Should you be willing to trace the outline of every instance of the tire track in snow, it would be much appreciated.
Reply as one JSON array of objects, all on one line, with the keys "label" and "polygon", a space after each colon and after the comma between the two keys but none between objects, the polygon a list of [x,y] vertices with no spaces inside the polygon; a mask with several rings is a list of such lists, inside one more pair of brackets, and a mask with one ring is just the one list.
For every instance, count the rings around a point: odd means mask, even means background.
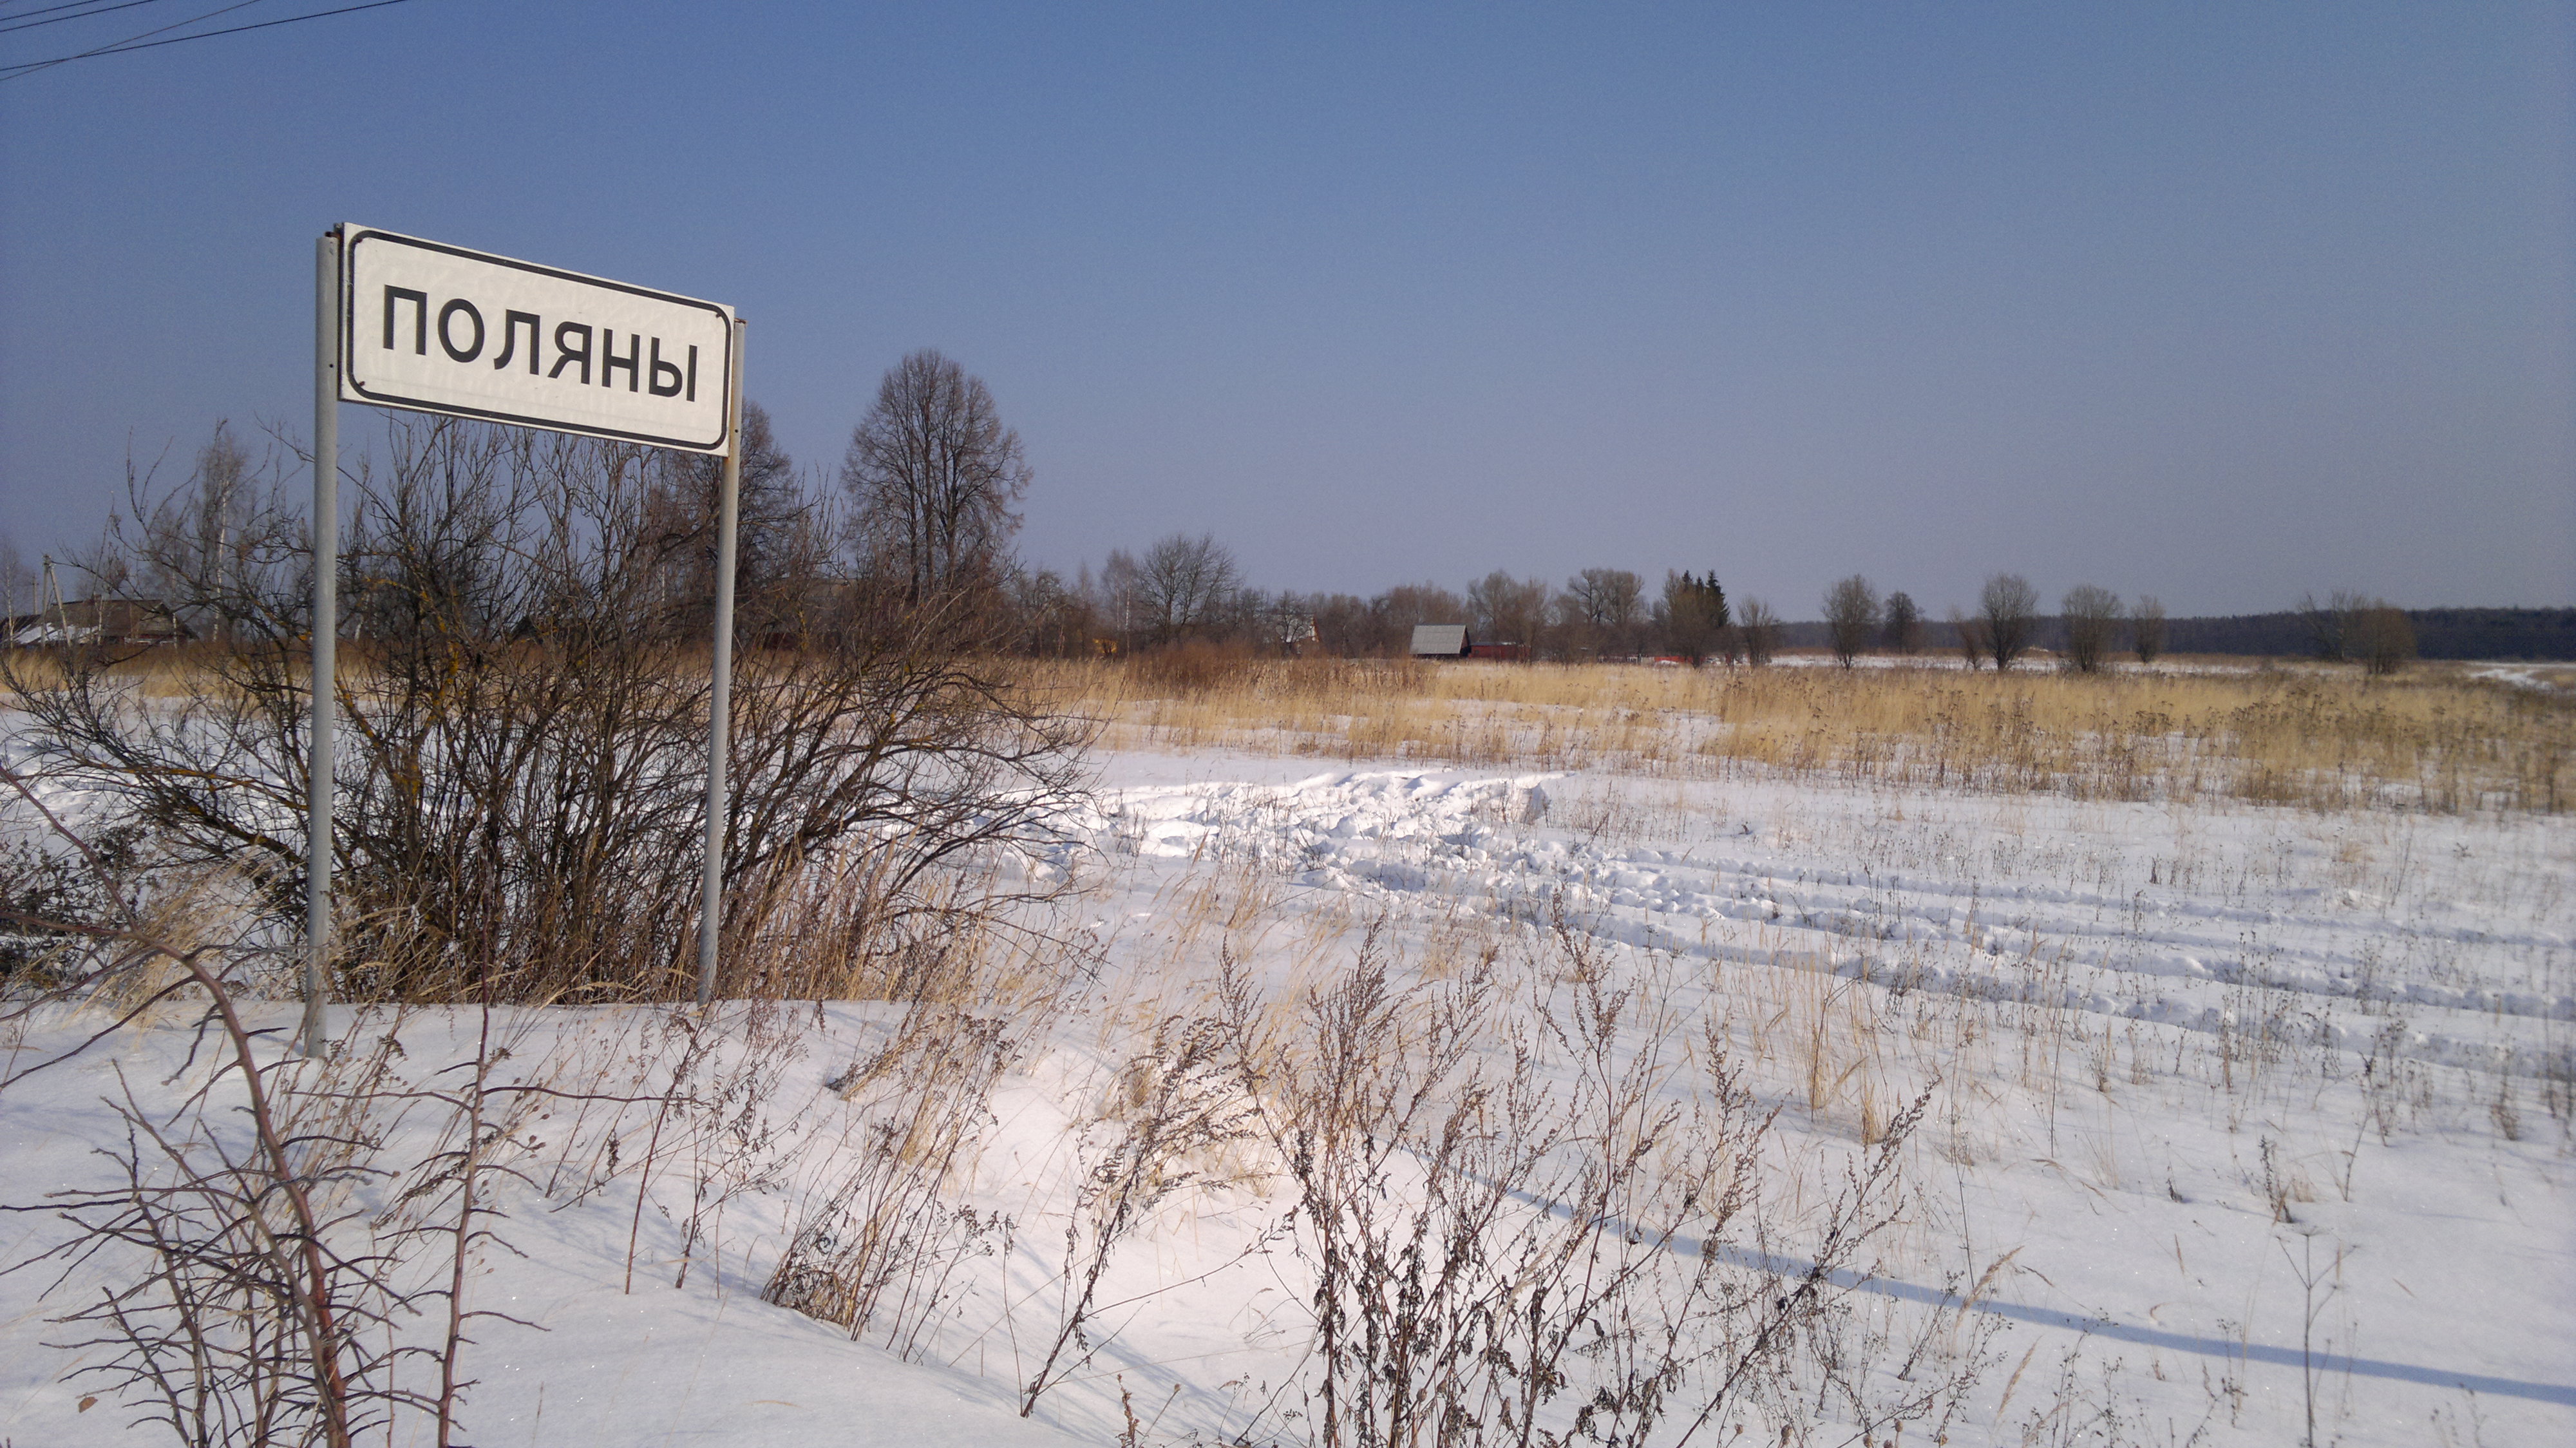
[{"label": "tire track in snow", "polygon": [[[1117,790],[1075,827],[1099,849],[1151,858],[1249,860],[1310,887],[1381,899],[1436,894],[1527,922],[1561,908],[1606,943],[1738,965],[1815,970],[1883,986],[2156,1023],[2213,1035],[2267,1019],[2292,1023],[2317,1045],[2531,1077],[2570,1069],[2568,1045],[2509,1040],[2504,1022],[2576,1022],[2576,995],[2380,978],[2359,958],[2363,941],[2546,952],[2572,948],[2564,935],[2342,918],[2294,907],[2324,901],[2317,890],[2278,890],[2262,905],[2232,905],[2167,886],[2154,903],[2038,884],[1988,885],[1826,868],[1780,853],[1608,847],[1548,820],[1556,774],[1478,777],[1403,770],[1322,773],[1291,784],[1212,783]],[[1785,943],[1769,949],[1718,938],[1721,927],[1775,928]],[[2248,928],[2232,941],[2216,932],[2227,925]],[[2397,1025],[2392,1007],[2424,1018]]]}]

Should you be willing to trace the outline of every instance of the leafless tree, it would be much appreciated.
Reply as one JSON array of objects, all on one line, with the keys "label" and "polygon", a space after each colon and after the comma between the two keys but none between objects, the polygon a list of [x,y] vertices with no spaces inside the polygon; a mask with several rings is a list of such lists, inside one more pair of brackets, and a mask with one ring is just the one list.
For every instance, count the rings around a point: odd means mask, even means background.
[{"label": "leafless tree", "polygon": [[1093,656],[1104,626],[1093,604],[1090,587],[1068,584],[1052,569],[1021,569],[1013,570],[1005,590],[1020,648],[1035,658],[1069,658]]},{"label": "leafless tree", "polygon": [[2132,649],[2141,665],[2152,664],[2165,651],[2166,633],[2166,617],[2164,607],[2156,596],[2144,595],[2137,599],[2130,610],[2131,639]]},{"label": "leafless tree", "polygon": [[1555,610],[1569,633],[1571,649],[1604,656],[1632,652],[1634,628],[1642,620],[1642,580],[1632,571],[1604,568],[1588,568],[1568,579],[1564,592],[1555,601]]},{"label": "leafless tree", "polygon": [[1176,532],[1153,543],[1135,564],[1134,587],[1139,630],[1150,642],[1163,643],[1209,631],[1220,619],[1240,583],[1232,552],[1206,533],[1194,538]]},{"label": "leafless tree", "polygon": [[2382,599],[2375,599],[2359,609],[2353,637],[2356,651],[2370,676],[2385,676],[2397,673],[2415,656],[2416,642],[2410,619],[2405,612]]},{"label": "leafless tree", "polygon": [[[228,638],[231,623],[202,605],[182,606],[175,602],[186,590],[179,574],[153,561],[157,558],[184,559],[186,574],[219,575],[239,568],[248,542],[257,475],[275,462],[254,457],[225,422],[219,422],[207,444],[200,449],[187,484],[164,495],[153,497],[153,468],[136,475],[129,464],[128,504],[142,531],[155,541],[146,558],[95,557],[87,561],[130,576],[130,586],[146,597],[173,602],[176,620],[197,638]],[[122,594],[128,585],[119,584],[105,591]]]},{"label": "leafless tree", "polygon": [[2338,662],[2350,657],[2357,644],[2361,615],[2371,605],[2360,593],[2347,590],[2336,590],[2321,604],[2313,593],[2303,594],[2296,610],[2310,650],[2321,661]]},{"label": "leafless tree", "polygon": [[1882,646],[1901,656],[1913,656],[1921,646],[1921,609],[1907,592],[1900,590],[1888,594],[1884,607],[1884,623],[1881,635]]},{"label": "leafless tree", "polygon": [[[812,575],[820,566],[819,552],[830,549],[829,523],[798,480],[792,459],[776,444],[768,413],[756,403],[745,400],[741,428],[742,457],[737,498],[737,610],[763,634],[776,632],[774,614],[795,608],[794,580]],[[648,467],[646,526],[662,535],[656,550],[667,556],[664,585],[669,601],[712,619],[723,460],[695,453],[655,453]]]},{"label": "leafless tree", "polygon": [[1338,657],[1360,657],[1379,652],[1378,620],[1371,610],[1367,599],[1348,593],[1310,594],[1307,604],[1316,629],[1318,645],[1325,653]]},{"label": "leafless tree", "polygon": [[1846,669],[1852,667],[1855,658],[1866,649],[1880,622],[1880,606],[1877,594],[1864,575],[1854,574],[1838,581],[1826,593],[1823,604],[1832,650],[1838,663]]},{"label": "leafless tree", "polygon": [[1745,598],[1737,612],[1736,637],[1749,664],[1758,667],[1768,664],[1778,650],[1780,622],[1776,612],[1760,598]]},{"label": "leafless tree", "polygon": [[35,571],[26,561],[15,541],[4,529],[0,529],[0,608],[6,611],[1,617],[13,617],[38,611],[35,601],[40,581]]},{"label": "leafless tree", "polygon": [[2060,605],[2068,664],[2080,673],[2097,672],[2110,649],[2123,611],[2119,598],[2110,591],[2091,584],[2080,584],[2066,592]]},{"label": "leafless tree", "polygon": [[1374,597],[1369,604],[1376,624],[1376,645],[1368,652],[1401,655],[1409,653],[1414,627],[1424,624],[1456,624],[1468,621],[1468,605],[1457,594],[1435,583],[1398,585]]},{"label": "leafless tree", "polygon": [[933,349],[912,353],[884,375],[875,404],[854,432],[840,475],[855,504],[858,533],[867,560],[900,582],[905,601],[915,606],[944,595],[986,588],[998,579],[1006,550],[1021,521],[1014,508],[1032,479],[1018,434],[1003,426],[986,383]]},{"label": "leafless tree", "polygon": [[1999,671],[2008,669],[2030,647],[2037,620],[2038,597],[2034,588],[2019,574],[2001,573],[1989,577],[1981,592],[1978,618],[1986,649]]},{"label": "leafless tree", "polygon": [[1548,587],[1541,579],[1518,579],[1499,569],[1469,585],[1465,600],[1473,636],[1481,641],[1516,643],[1535,648],[1544,624]]},{"label": "leafless tree", "polygon": [[1144,640],[1147,623],[1140,592],[1141,567],[1135,555],[1123,549],[1111,549],[1096,579],[1089,581],[1089,589],[1096,612],[1120,649],[1132,650]]}]

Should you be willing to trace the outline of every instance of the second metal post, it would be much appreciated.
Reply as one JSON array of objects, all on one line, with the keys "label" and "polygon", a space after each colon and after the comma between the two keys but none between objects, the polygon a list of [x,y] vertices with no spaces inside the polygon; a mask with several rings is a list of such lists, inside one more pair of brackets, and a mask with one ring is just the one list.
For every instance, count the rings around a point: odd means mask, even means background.
[{"label": "second metal post", "polygon": [[726,832],[727,762],[739,489],[742,443],[740,432],[744,322],[735,319],[727,410],[728,450],[723,459],[720,489],[715,587],[708,774],[696,1001],[702,1006],[711,1002],[716,978],[722,903],[722,871]]}]

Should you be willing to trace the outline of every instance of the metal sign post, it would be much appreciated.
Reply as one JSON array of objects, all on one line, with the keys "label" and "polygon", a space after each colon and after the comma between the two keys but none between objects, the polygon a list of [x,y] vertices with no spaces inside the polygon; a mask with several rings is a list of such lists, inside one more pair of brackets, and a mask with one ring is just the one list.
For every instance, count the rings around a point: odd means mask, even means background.
[{"label": "metal sign post", "polygon": [[[696,1002],[703,1007],[711,1002],[716,975],[722,902],[721,875],[726,833],[727,765],[740,464],[740,446],[727,452],[722,466],[718,524],[704,852]],[[739,433],[741,399],[739,378],[743,323],[736,318],[732,342],[733,356],[729,372],[735,380],[726,404],[728,436]]]},{"label": "metal sign post", "polygon": [[300,1048],[306,1057],[318,1057],[323,1050],[331,929],[335,773],[334,736],[336,704],[337,416],[340,382],[341,238],[336,228],[317,242],[315,398],[312,539],[314,592],[310,664],[311,734],[308,776],[307,952]]},{"label": "metal sign post", "polygon": [[337,403],[349,401],[579,434],[723,457],[698,994],[702,1004],[713,992],[720,910],[738,489],[743,324],[727,306],[371,228],[343,224],[325,233],[317,245],[313,554],[315,568],[307,867],[308,948],[301,1050],[320,1053],[331,957],[336,656]]}]

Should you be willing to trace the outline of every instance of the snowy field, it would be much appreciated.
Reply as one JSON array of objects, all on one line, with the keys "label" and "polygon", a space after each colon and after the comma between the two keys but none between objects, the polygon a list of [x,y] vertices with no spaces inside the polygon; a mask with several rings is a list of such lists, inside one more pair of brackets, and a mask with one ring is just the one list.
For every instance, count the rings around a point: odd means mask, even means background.
[{"label": "snowy field", "polygon": [[[1756,1418],[1809,1442],[2094,1443],[2546,1444],[2576,1442],[2576,1213],[2568,1099],[2576,1028],[2576,834],[2563,817],[2110,802],[1794,782],[1343,767],[1248,754],[1106,755],[1096,809],[1034,873],[1071,872],[1056,954],[992,975],[994,998],[946,1019],[990,1022],[989,1090],[955,1101],[889,1062],[917,1017],[884,1003],[722,1011],[708,1023],[649,1009],[505,1013],[502,1079],[586,1090],[497,1109],[488,1231],[469,1269],[466,1376],[460,1444],[1308,1442],[1318,1419],[1316,1256],[1275,1112],[1297,1096],[1235,1100],[1174,1151],[1105,1250],[1100,1205],[1182,1028],[1239,1006],[1293,1036],[1296,1003],[1375,958],[1395,985],[1439,989],[1499,971],[1489,1066],[1534,1050],[1542,1089],[1578,1090],[1582,1052],[1548,1047],[1545,1024],[1602,989],[1634,993],[1601,1058],[1661,1104],[1691,1107],[1721,1055],[1771,1123],[1749,1169],[1778,1228],[1728,1260],[1793,1280],[1833,1195],[1903,1125],[1885,1225],[1832,1281],[1850,1315],[1838,1370],[1859,1392]],[[149,1110],[211,1071],[175,1006],[64,1065],[18,1077],[100,1020],[98,1007],[42,1019],[7,1041],[0,1139],[13,1207],[117,1182],[123,1092]],[[137,1411],[90,1369],[111,1360],[94,1322],[64,1322],[132,1272],[117,1248],[0,1276],[0,1437],[17,1446],[125,1441]],[[936,1198],[876,1216],[917,1232],[859,1333],[764,1299],[788,1297],[829,1318],[823,1273],[781,1274],[782,1260],[837,1261],[869,1154],[935,1168]],[[414,1082],[471,1053],[479,1015],[427,1011],[334,1020]],[[433,1156],[447,1130],[427,1111],[367,1128],[389,1162]],[[0,1217],[0,1257],[34,1260],[67,1231],[52,1207]],[[1962,1387],[1946,1415],[1873,1426],[1867,1408],[1943,1380]],[[1653,1440],[1732,1443],[1747,1417],[1680,1409]],[[401,1231],[399,1175],[346,1189],[369,1231]],[[1526,1233],[1568,1212],[1535,1185],[1512,1194],[1493,1231]],[[1385,1158],[1382,1193],[1400,1199],[1432,1178],[1411,1147]],[[1705,1244],[1645,1235],[1673,1274]],[[1645,1175],[1693,1157],[1676,1137]],[[434,1442],[415,1415],[389,1441]],[[1063,1328],[1088,1278],[1082,1331]]]}]

